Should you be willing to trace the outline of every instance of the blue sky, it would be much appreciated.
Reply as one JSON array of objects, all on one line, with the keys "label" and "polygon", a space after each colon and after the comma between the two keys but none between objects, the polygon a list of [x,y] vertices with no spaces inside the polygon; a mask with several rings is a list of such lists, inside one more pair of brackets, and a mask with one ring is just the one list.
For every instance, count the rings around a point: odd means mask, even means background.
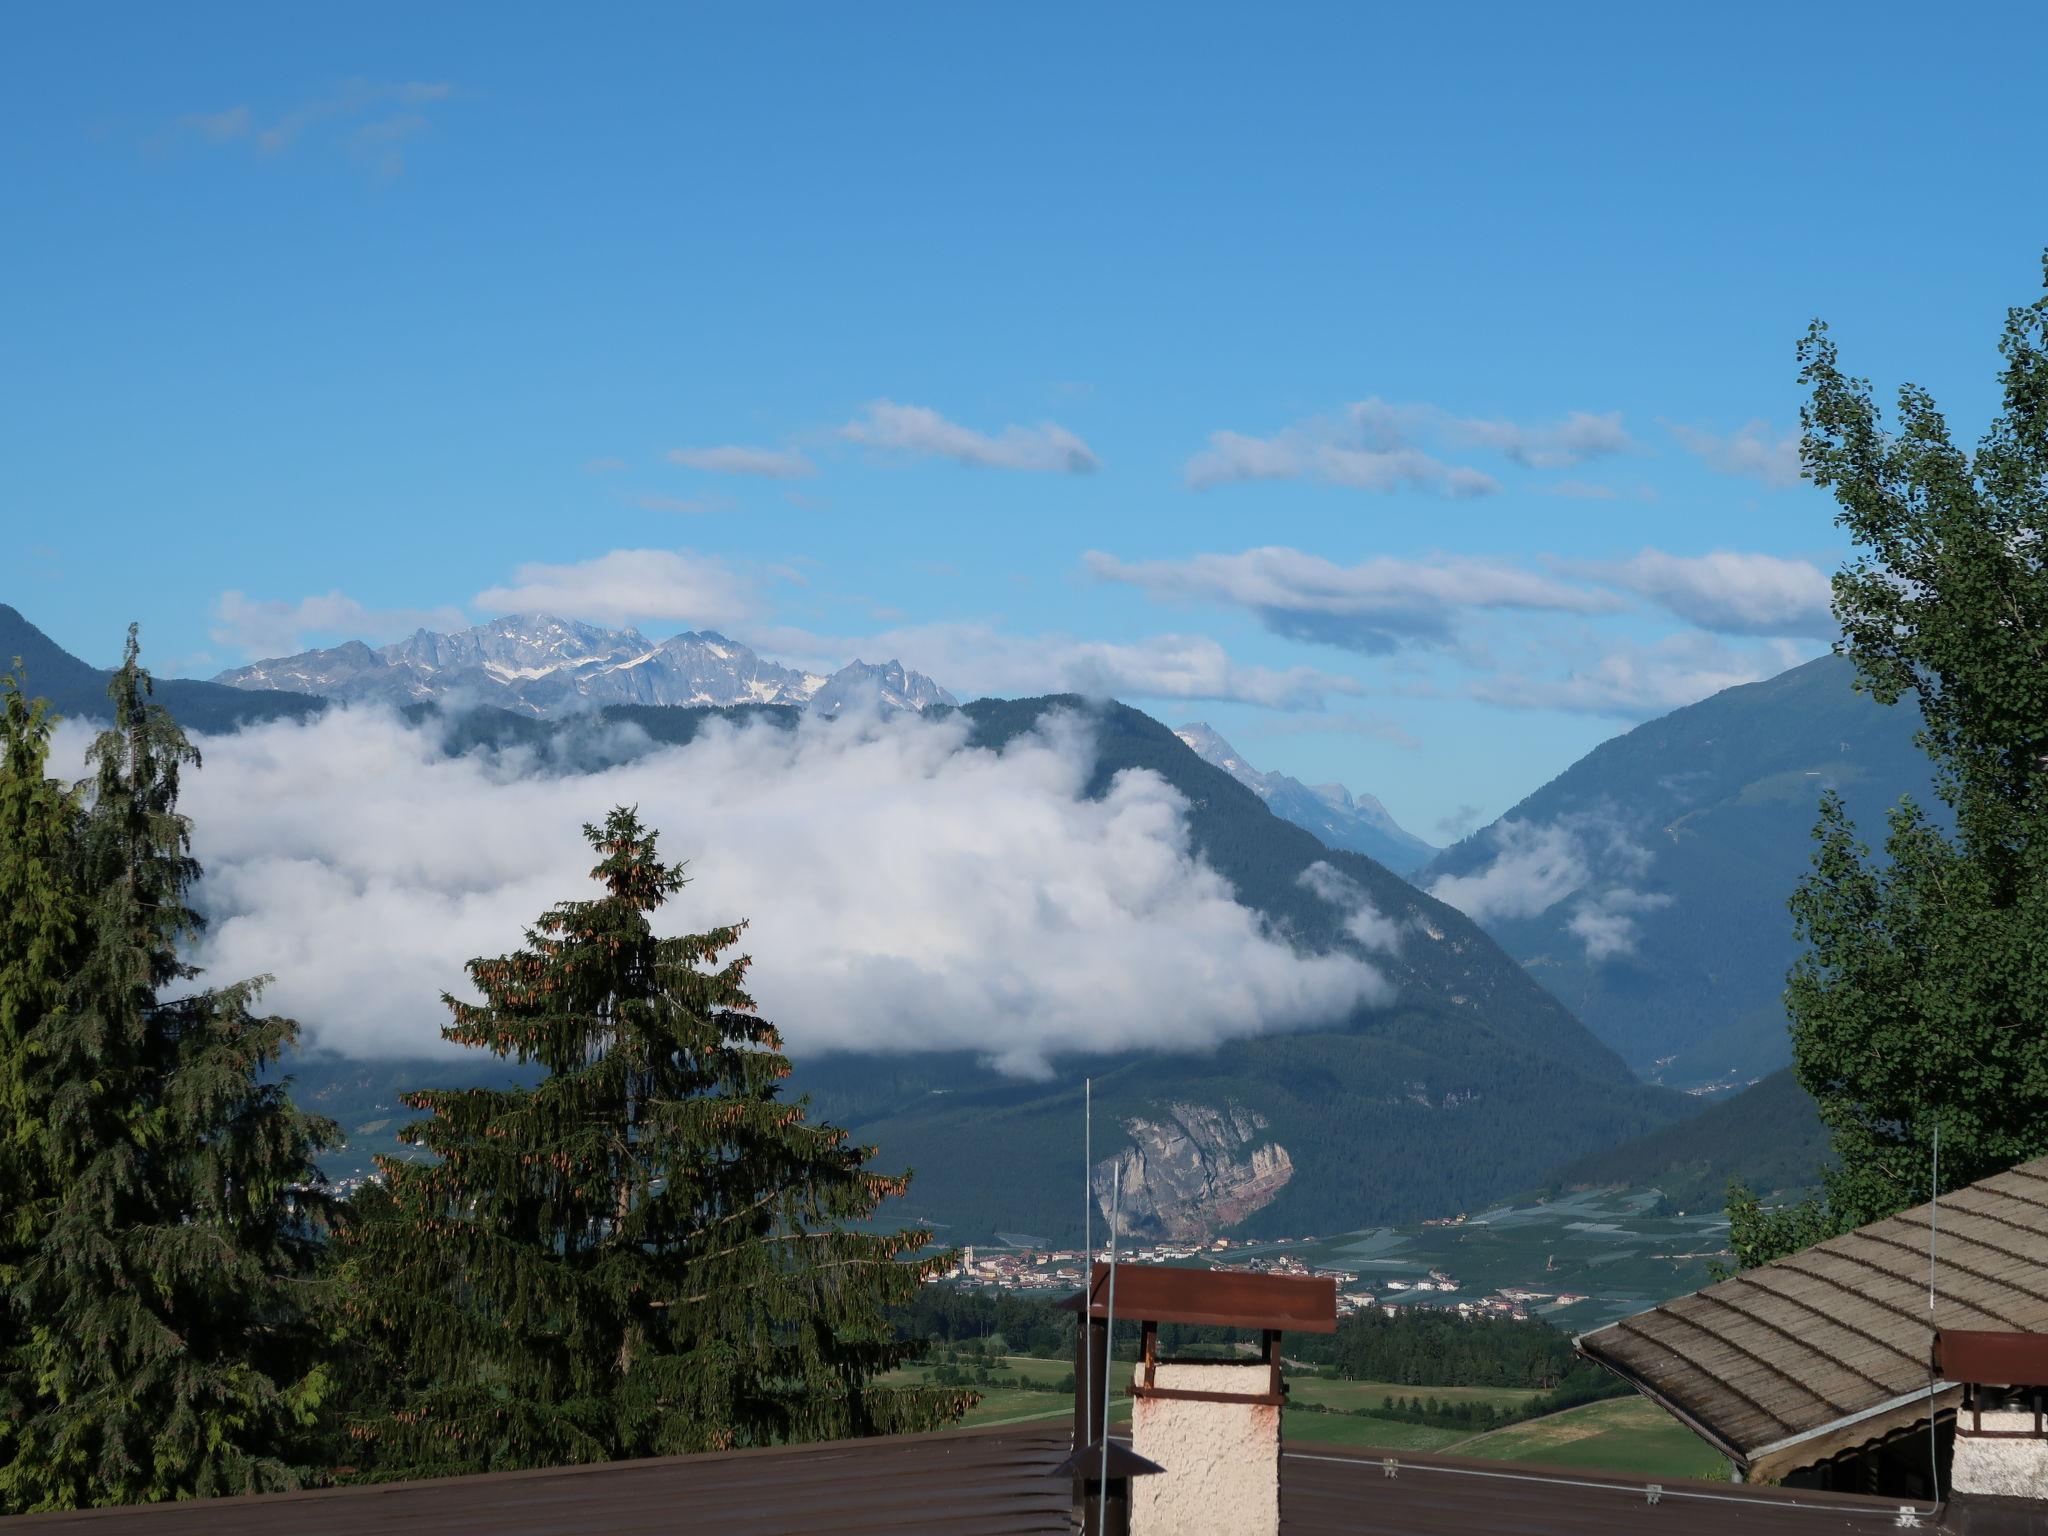
[{"label": "blue sky", "polygon": [[1173,721],[1206,717],[1260,765],[1373,791],[1424,837],[1492,816],[1629,723],[1826,647],[1823,573],[1842,553],[1826,498],[1791,477],[1797,336],[1825,315],[1854,370],[1932,386],[1969,438],[1990,408],[1998,322],[2039,285],[2040,8],[1768,7],[1036,7],[993,7],[451,8],[50,8],[15,16],[0,73],[0,211],[12,303],[0,387],[4,597],[72,650],[104,662],[133,617],[161,670],[204,675],[260,654],[468,621],[533,601],[660,634],[710,624],[787,660],[899,657],[963,694],[1099,687]]}]

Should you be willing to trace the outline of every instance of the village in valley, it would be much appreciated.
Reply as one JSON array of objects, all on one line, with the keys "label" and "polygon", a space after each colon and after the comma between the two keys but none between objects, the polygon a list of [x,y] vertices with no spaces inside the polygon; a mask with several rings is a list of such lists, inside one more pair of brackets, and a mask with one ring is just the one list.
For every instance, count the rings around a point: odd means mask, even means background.
[{"label": "village in valley", "polygon": [[[1445,1267],[1428,1266],[1423,1273],[1377,1278],[1327,1261],[1327,1252],[1378,1234],[1351,1234],[1340,1238],[1282,1237],[1258,1241],[1218,1237],[1205,1242],[1143,1242],[1116,1252],[1118,1262],[1168,1265],[1255,1274],[1334,1279],[1340,1317],[1378,1309],[1391,1318],[1403,1307],[1432,1306],[1470,1317],[1529,1318],[1537,1309],[1548,1314],[1592,1299],[1586,1291],[1521,1284],[1500,1285],[1482,1293]],[[969,1244],[959,1250],[957,1264],[933,1282],[1011,1293],[1054,1295],[1072,1292],[1082,1285],[1087,1256],[1083,1250],[1054,1248],[1013,1241],[996,1246]],[[1422,1222],[1423,1227],[1463,1227],[1469,1219],[1464,1214]],[[1095,1262],[1108,1262],[1113,1255],[1106,1245],[1094,1252]]]}]

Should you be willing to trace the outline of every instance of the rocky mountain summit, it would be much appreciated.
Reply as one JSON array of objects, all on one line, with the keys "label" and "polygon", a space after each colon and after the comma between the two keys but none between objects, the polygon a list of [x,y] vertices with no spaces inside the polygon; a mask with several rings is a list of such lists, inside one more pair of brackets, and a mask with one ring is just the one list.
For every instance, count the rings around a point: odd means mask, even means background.
[{"label": "rocky mountain summit", "polygon": [[1228,773],[1264,800],[1273,813],[1313,833],[1328,847],[1362,853],[1398,873],[1407,875],[1432,858],[1438,849],[1400,827],[1381,802],[1369,794],[1354,795],[1339,783],[1310,786],[1286,774],[1259,771],[1247,763],[1231,744],[1206,723],[1192,722],[1175,727],[1175,734],[1203,760]]},{"label": "rocky mountain summit", "polygon": [[933,680],[894,661],[874,665],[857,660],[829,675],[787,668],[714,631],[687,631],[657,643],[634,629],[616,630],[542,614],[508,616],[449,635],[421,629],[408,639],[376,649],[356,641],[223,671],[214,681],[244,689],[282,690],[350,702],[488,704],[543,717],[592,704],[727,706],[752,703],[808,706],[831,713],[871,698],[885,708],[920,710],[957,701]]}]

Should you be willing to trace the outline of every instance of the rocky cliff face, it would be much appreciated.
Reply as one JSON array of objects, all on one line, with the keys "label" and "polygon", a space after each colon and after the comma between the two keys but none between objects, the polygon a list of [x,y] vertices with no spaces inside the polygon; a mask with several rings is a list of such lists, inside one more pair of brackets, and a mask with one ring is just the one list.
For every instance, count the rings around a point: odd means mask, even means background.
[{"label": "rocky cliff face", "polygon": [[1119,1166],[1121,1170],[1122,1232],[1128,1236],[1189,1240],[1205,1238],[1234,1225],[1271,1202],[1295,1174],[1289,1150],[1277,1142],[1260,1138],[1268,1123],[1264,1117],[1233,1103],[1223,1107],[1173,1102],[1157,1120],[1135,1117],[1124,1123],[1133,1145],[1096,1165],[1092,1181],[1096,1204],[1107,1222]]}]

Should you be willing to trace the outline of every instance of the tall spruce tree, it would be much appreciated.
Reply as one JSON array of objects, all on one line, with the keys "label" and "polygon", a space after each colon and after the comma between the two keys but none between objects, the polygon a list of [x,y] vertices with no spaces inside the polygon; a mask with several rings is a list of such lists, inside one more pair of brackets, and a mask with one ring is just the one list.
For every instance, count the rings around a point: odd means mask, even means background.
[{"label": "tall spruce tree", "polygon": [[445,998],[454,1018],[445,1038],[546,1069],[534,1089],[415,1092],[405,1102],[433,1115],[406,1132],[435,1161],[383,1164],[390,1186],[350,1222],[345,1240],[360,1322],[382,1346],[398,1405],[357,1426],[369,1460],[381,1470],[448,1471],[575,1462],[936,1427],[972,1400],[959,1392],[877,1388],[874,1378],[904,1355],[883,1312],[905,1301],[946,1259],[915,1256],[929,1232],[854,1230],[908,1182],[867,1169],[869,1152],[778,1094],[791,1067],[745,990],[749,958],[732,955],[741,925],[665,939],[654,936],[648,917],[685,882],[630,809],[584,830],[597,850],[601,896],[551,907],[518,953],[468,964],[481,1005]]},{"label": "tall spruce tree", "polygon": [[2048,298],[2009,312],[2002,339],[2002,408],[1973,455],[1959,449],[1926,390],[1901,389],[1896,429],[1885,428],[1867,382],[1841,373],[1834,342],[1818,322],[1802,344],[1806,476],[1833,491],[1858,552],[1834,579],[1834,608],[1860,689],[1887,706],[1912,695],[1924,721],[1918,740],[1934,764],[1936,793],[1951,815],[1939,821],[1908,798],[1891,812],[1882,860],[1862,844],[1838,797],[1823,800],[1813,868],[1791,902],[1797,930],[1807,947],[1787,987],[1797,1073],[1830,1129],[1837,1166],[1825,1173],[1824,1199],[1788,1211],[1764,1211],[1746,1189],[1730,1192],[1737,1262],[1754,1264],[1925,1200],[1931,1187],[1933,1142],[1939,1132],[1942,1187],[1953,1188],[2048,1152]]},{"label": "tall spruce tree", "polygon": [[259,1079],[296,1035],[292,1021],[254,1013],[261,980],[202,990],[181,951],[203,928],[187,897],[199,869],[189,854],[190,826],[177,809],[180,772],[199,756],[152,694],[131,626],[123,665],[108,687],[114,724],[89,749],[93,775],[71,875],[83,917],[82,945],[54,1006],[28,1031],[27,1089],[45,1120],[41,1154],[52,1199],[12,1293],[29,1325],[19,1351],[32,1389],[0,1463],[0,1508],[49,1509],[286,1487],[299,1483],[304,1438],[327,1382],[297,1292],[315,1257],[319,1179],[310,1159],[333,1128],[295,1110],[281,1086]]},{"label": "tall spruce tree", "polygon": [[29,1316],[19,1301],[25,1266],[38,1247],[54,1206],[46,1143],[47,1121],[33,1085],[33,1039],[57,1004],[76,962],[82,919],[73,874],[79,817],[77,797],[46,773],[53,720],[45,703],[25,696],[18,660],[14,672],[0,678],[0,1464],[4,1464],[34,1392],[25,1352]]}]

